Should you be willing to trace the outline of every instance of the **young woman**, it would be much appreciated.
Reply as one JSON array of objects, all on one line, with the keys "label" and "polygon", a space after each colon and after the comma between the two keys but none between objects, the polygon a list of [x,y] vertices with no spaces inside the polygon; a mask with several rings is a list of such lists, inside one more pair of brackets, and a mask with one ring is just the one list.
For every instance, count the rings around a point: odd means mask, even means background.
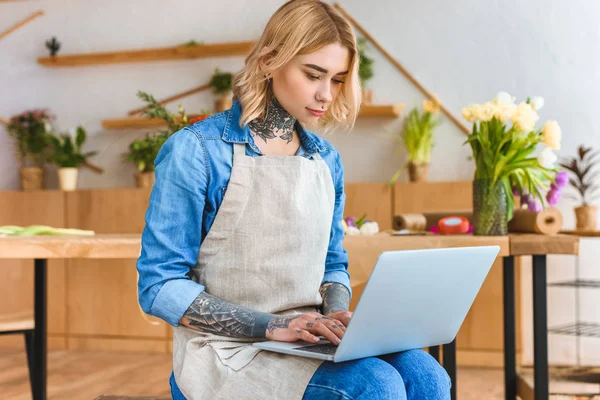
[{"label": "young woman", "polygon": [[449,399],[449,378],[436,361],[425,352],[417,350],[341,363],[335,363],[263,351],[251,346],[255,340],[316,341],[320,335],[338,344],[353,314],[347,310],[351,295],[347,255],[343,247],[344,169],[338,152],[327,142],[306,128],[353,127],[360,104],[356,39],[350,24],[331,6],[316,0],[289,1],[276,11],[234,82],[234,103],[231,109],[199,122],[172,135],[162,147],[156,159],[156,182],[151,193],[142,240],[142,252],[137,264],[139,275],[139,300],[144,312],[162,318],[174,327],[172,391],[173,399]]}]

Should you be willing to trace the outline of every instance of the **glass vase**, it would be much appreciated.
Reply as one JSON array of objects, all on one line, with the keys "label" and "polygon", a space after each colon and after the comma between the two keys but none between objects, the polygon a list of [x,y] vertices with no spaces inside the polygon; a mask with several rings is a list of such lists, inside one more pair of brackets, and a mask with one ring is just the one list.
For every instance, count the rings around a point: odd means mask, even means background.
[{"label": "glass vase", "polygon": [[499,236],[507,234],[507,206],[506,193],[501,181],[493,185],[490,180],[473,180],[473,234],[480,236]]}]

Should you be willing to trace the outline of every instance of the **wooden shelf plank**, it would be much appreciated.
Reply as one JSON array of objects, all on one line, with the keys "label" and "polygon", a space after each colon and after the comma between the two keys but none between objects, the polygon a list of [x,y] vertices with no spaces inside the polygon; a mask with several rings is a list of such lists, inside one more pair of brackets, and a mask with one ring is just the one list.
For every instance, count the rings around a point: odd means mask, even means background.
[{"label": "wooden shelf plank", "polygon": [[[102,120],[102,126],[106,129],[112,129],[147,128],[166,127],[167,125],[164,120],[159,118],[154,118],[134,117],[132,118],[113,119],[107,120]],[[188,116],[189,121],[199,115],[192,115]],[[175,122],[179,122],[180,118],[175,118]]]},{"label": "wooden shelf plank", "polygon": [[238,56],[247,55],[255,42],[247,41],[244,42],[219,43],[215,44],[202,44],[190,46],[180,46],[172,47],[124,51],[66,55],[51,57],[42,57],[37,59],[38,64],[48,67],[66,67],[109,64],[173,60],[215,57]]},{"label": "wooden shelf plank", "polygon": [[404,103],[400,103],[395,105],[363,105],[359,112],[359,117],[374,118],[395,118],[399,116],[404,107]]},{"label": "wooden shelf plank", "polygon": [[[166,126],[165,120],[154,118],[132,117],[134,118],[127,118],[103,120],[101,125],[106,129],[152,128]],[[380,118],[395,118],[399,116],[401,111],[405,105],[401,103],[396,105],[388,105],[366,106],[361,107],[359,114],[360,118],[366,117],[371,118],[377,117]],[[188,116],[189,120],[196,116]]]}]

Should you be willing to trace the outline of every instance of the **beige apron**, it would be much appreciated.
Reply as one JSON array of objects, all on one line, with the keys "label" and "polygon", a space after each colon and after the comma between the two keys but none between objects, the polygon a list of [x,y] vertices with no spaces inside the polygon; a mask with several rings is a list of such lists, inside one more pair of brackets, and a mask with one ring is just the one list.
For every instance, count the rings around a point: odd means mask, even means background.
[{"label": "beige apron", "polygon": [[[233,164],[229,184],[212,226],[200,248],[194,279],[205,286],[207,293],[229,302],[276,315],[317,311],[323,300],[318,291],[323,278],[333,213],[335,193],[330,170],[317,152],[312,160],[299,156],[268,156],[250,157],[245,154],[245,144],[235,143],[234,147]],[[174,329],[173,355],[174,375],[178,386],[187,399],[301,399],[310,379],[323,361],[259,350],[249,344],[257,339],[234,338],[203,333],[181,326]]]}]

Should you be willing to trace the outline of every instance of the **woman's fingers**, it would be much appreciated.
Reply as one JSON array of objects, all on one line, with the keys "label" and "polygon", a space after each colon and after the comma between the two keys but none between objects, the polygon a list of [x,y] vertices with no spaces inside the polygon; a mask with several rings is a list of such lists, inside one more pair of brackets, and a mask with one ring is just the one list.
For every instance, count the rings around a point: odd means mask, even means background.
[{"label": "woman's fingers", "polygon": [[312,333],[316,333],[324,337],[332,343],[339,344],[340,340],[336,334],[326,325],[320,322],[307,322],[305,329]]},{"label": "woman's fingers", "polygon": [[306,330],[298,329],[296,331],[297,335],[298,333],[298,338],[305,341],[310,342],[318,342],[320,339]]}]

